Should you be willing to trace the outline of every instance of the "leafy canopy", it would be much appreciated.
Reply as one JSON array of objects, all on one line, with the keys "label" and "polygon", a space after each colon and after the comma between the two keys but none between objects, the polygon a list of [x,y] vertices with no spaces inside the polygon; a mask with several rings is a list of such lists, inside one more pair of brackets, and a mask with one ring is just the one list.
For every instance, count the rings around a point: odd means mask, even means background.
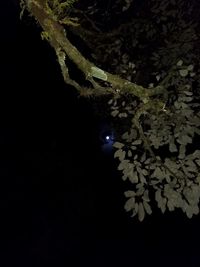
[{"label": "leafy canopy", "polygon": [[[94,101],[102,97],[101,107],[106,97],[107,105],[104,112],[109,111],[110,115],[116,128],[117,138],[113,146],[116,150],[113,156],[119,160],[118,168],[128,188],[125,194],[125,210],[142,221],[147,214],[152,214],[152,207],[156,203],[163,214],[166,210],[173,211],[179,207],[189,218],[199,213],[200,187],[200,149],[199,145],[200,125],[200,71],[199,60],[200,56],[199,27],[198,1],[174,0],[157,0],[145,1],[140,4],[133,0],[126,1],[116,0],[103,1],[53,0],[23,0],[23,4],[36,19],[43,29],[42,37],[48,41],[55,50],[65,82],[72,85],[83,96],[90,98]],[[72,61],[82,73],[88,83],[84,85],[70,76],[68,58]],[[84,49],[70,43],[70,34],[79,38],[90,52],[90,59],[83,55]]]}]

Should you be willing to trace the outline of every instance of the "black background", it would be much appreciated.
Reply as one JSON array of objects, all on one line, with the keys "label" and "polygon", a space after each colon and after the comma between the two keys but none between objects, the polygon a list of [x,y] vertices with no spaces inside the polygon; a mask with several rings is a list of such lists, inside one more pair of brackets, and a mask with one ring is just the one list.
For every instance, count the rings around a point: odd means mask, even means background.
[{"label": "black background", "polygon": [[41,40],[39,27],[32,21],[19,21],[19,8],[14,1],[3,1],[0,6],[0,149],[0,256],[1,266],[81,266],[144,266],[148,264],[154,266],[200,266],[199,243],[200,235],[199,228],[199,215],[190,220],[181,212],[167,213],[163,215],[157,210],[142,223],[130,218],[123,209],[124,201],[123,192],[126,187],[120,179],[120,175],[116,170],[117,163],[113,161],[111,156],[102,152],[99,137],[99,123],[94,114],[91,106],[85,101],[77,97],[75,90],[64,84],[54,53],[47,43]]}]

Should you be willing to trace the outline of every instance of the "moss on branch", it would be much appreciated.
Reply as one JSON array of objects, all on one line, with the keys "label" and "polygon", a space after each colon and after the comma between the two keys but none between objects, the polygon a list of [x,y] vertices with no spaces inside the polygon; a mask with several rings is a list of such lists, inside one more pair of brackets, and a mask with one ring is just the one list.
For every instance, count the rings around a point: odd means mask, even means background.
[{"label": "moss on branch", "polygon": [[[29,11],[35,18],[38,22],[48,37],[48,41],[55,50],[58,56],[58,51],[62,50],[70,60],[72,60],[76,65],[85,75],[85,79],[91,82],[94,88],[93,93],[97,95],[113,94],[120,93],[120,94],[127,93],[132,94],[136,96],[141,99],[144,103],[148,102],[150,97],[156,95],[165,93],[164,87],[158,87],[150,89],[145,88],[136,84],[121,78],[117,75],[112,74],[100,69],[82,55],[76,47],[72,45],[72,44],[67,37],[67,33],[62,25],[57,19],[52,12],[49,12],[49,7],[47,1],[41,0],[25,0],[26,5]],[[106,81],[109,85],[105,86],[101,86],[96,82],[94,80],[95,77],[98,80]],[[64,75],[64,79],[67,84],[66,75]],[[79,91],[80,93],[80,87],[75,86]],[[62,73],[63,75],[63,66],[61,66]],[[70,79],[69,74],[67,77]]]}]

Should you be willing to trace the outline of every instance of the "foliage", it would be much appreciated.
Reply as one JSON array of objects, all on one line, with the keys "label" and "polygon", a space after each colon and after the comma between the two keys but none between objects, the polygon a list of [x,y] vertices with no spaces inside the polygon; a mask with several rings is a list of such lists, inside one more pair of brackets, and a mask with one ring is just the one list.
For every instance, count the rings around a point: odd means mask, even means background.
[{"label": "foliage", "polygon": [[[152,40],[156,40],[157,46],[154,51],[148,51],[154,55],[150,59],[154,66],[151,74],[148,78],[149,87],[159,84],[164,85],[168,92],[163,109],[156,114],[154,110],[146,109],[144,104],[138,104],[136,99],[129,101],[120,98],[111,100],[108,103],[111,109],[111,116],[120,120],[122,125],[124,118],[131,120],[132,124],[127,127],[128,130],[122,134],[121,139],[112,145],[117,149],[114,155],[120,162],[118,168],[122,173],[122,179],[131,183],[132,189],[125,192],[126,201],[125,206],[125,211],[132,212],[132,216],[138,215],[138,219],[142,221],[146,214],[152,214],[151,202],[153,206],[155,201],[163,213],[168,209],[170,211],[180,208],[189,218],[199,213],[200,187],[200,151],[194,140],[198,140],[200,133],[200,126],[199,81],[199,68],[195,46],[195,42],[198,38],[198,34],[195,31],[196,24],[184,17],[183,10],[174,8],[178,4],[183,5],[183,1],[174,2],[164,1],[160,2],[152,1],[153,4],[151,10],[153,16],[157,21],[156,25],[148,24],[141,29],[140,20],[134,24],[135,29],[139,29],[146,32],[146,38]],[[144,64],[135,58],[135,60],[131,60],[131,55],[123,54],[122,59],[123,64],[117,68],[125,76],[130,80],[134,80],[137,73],[136,69],[145,68]],[[133,47],[141,46],[141,42],[139,42],[139,34],[134,35]],[[158,26],[164,41],[158,42],[156,35],[156,28]],[[180,19],[182,23],[168,22],[170,16]],[[181,33],[179,40],[175,39],[177,32]],[[154,199],[150,199],[149,194],[154,195]],[[119,57],[122,49],[118,49]],[[154,26],[150,32],[148,28]],[[194,83],[198,84],[195,89]],[[146,46],[150,46],[148,41]],[[170,38],[166,37],[170,34]],[[133,70],[128,73],[131,68]]]},{"label": "foliage", "polygon": [[[146,214],[152,214],[152,206],[156,203],[163,213],[167,210],[172,211],[179,207],[189,218],[199,213],[200,185],[200,147],[195,143],[200,134],[200,76],[199,59],[200,55],[199,34],[199,14],[195,15],[199,1],[173,0],[158,0],[144,1],[142,5],[133,1],[111,0],[107,1],[47,0],[45,5],[41,0],[33,0],[37,7],[34,16],[40,18],[40,23],[44,31],[42,37],[47,39],[55,49],[65,82],[75,87],[82,96],[110,96],[108,103],[110,110],[110,115],[118,126],[117,140],[113,145],[116,150],[114,157],[119,160],[118,170],[121,171],[123,180],[130,183],[131,188],[125,192],[126,201],[124,210],[132,212],[132,216],[138,215],[138,219],[142,222]],[[66,59],[70,59],[83,73],[86,80],[90,83],[90,87],[84,87],[70,77]],[[77,48],[70,43],[68,33],[78,36],[87,46],[90,50],[92,63],[83,56]],[[45,9],[41,17],[40,10]],[[48,21],[43,16],[44,14],[48,16]],[[77,2],[77,6],[73,5]]]},{"label": "foliage", "polygon": [[[191,144],[195,135],[200,135],[200,111],[194,111],[200,104],[191,102],[194,98],[190,90],[180,92],[177,99],[169,111],[164,111],[157,116],[149,113],[141,114],[145,115],[140,122],[144,130],[144,135],[142,135],[137,126],[133,124],[130,131],[125,132],[122,136],[123,142],[117,142],[113,145],[117,150],[114,155],[120,162],[118,168],[123,174],[122,179],[130,181],[133,185],[133,190],[125,192],[125,195],[128,199],[125,205],[125,210],[133,212],[133,216],[138,214],[139,220],[144,220],[145,212],[151,215],[150,200],[148,196],[150,191],[155,193],[155,199],[158,203],[158,207],[164,212],[168,208],[171,212],[176,208],[181,208],[190,219],[193,214],[197,214],[199,211],[198,205],[200,196],[200,149],[190,153],[187,150],[188,145]],[[168,149],[168,153],[162,154],[162,148]]]}]

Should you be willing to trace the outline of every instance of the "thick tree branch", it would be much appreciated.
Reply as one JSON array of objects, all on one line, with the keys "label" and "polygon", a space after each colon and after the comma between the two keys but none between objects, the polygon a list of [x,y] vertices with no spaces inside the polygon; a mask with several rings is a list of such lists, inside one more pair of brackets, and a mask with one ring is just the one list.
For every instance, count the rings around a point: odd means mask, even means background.
[{"label": "thick tree branch", "polygon": [[[45,0],[25,0],[25,2],[29,11],[35,18],[39,23],[48,37],[48,40],[53,48],[55,49],[57,56],[60,50],[65,52],[67,57],[74,62],[79,69],[84,73],[86,80],[91,81],[94,88],[94,93],[103,94],[129,93],[134,95],[140,98],[144,102],[148,102],[150,97],[154,95],[162,94],[165,92],[164,87],[161,86],[150,89],[145,88],[136,84],[130,82],[117,76],[100,69],[87,59],[79,52],[77,48],[73,46],[67,37],[67,34],[64,28],[55,18],[49,11]],[[94,79],[105,81],[111,85],[104,87],[99,86],[95,81],[94,83]],[[64,76],[65,82],[67,82],[66,75]],[[63,73],[63,66],[61,66],[62,71]],[[78,85],[74,87],[78,89]]]}]

